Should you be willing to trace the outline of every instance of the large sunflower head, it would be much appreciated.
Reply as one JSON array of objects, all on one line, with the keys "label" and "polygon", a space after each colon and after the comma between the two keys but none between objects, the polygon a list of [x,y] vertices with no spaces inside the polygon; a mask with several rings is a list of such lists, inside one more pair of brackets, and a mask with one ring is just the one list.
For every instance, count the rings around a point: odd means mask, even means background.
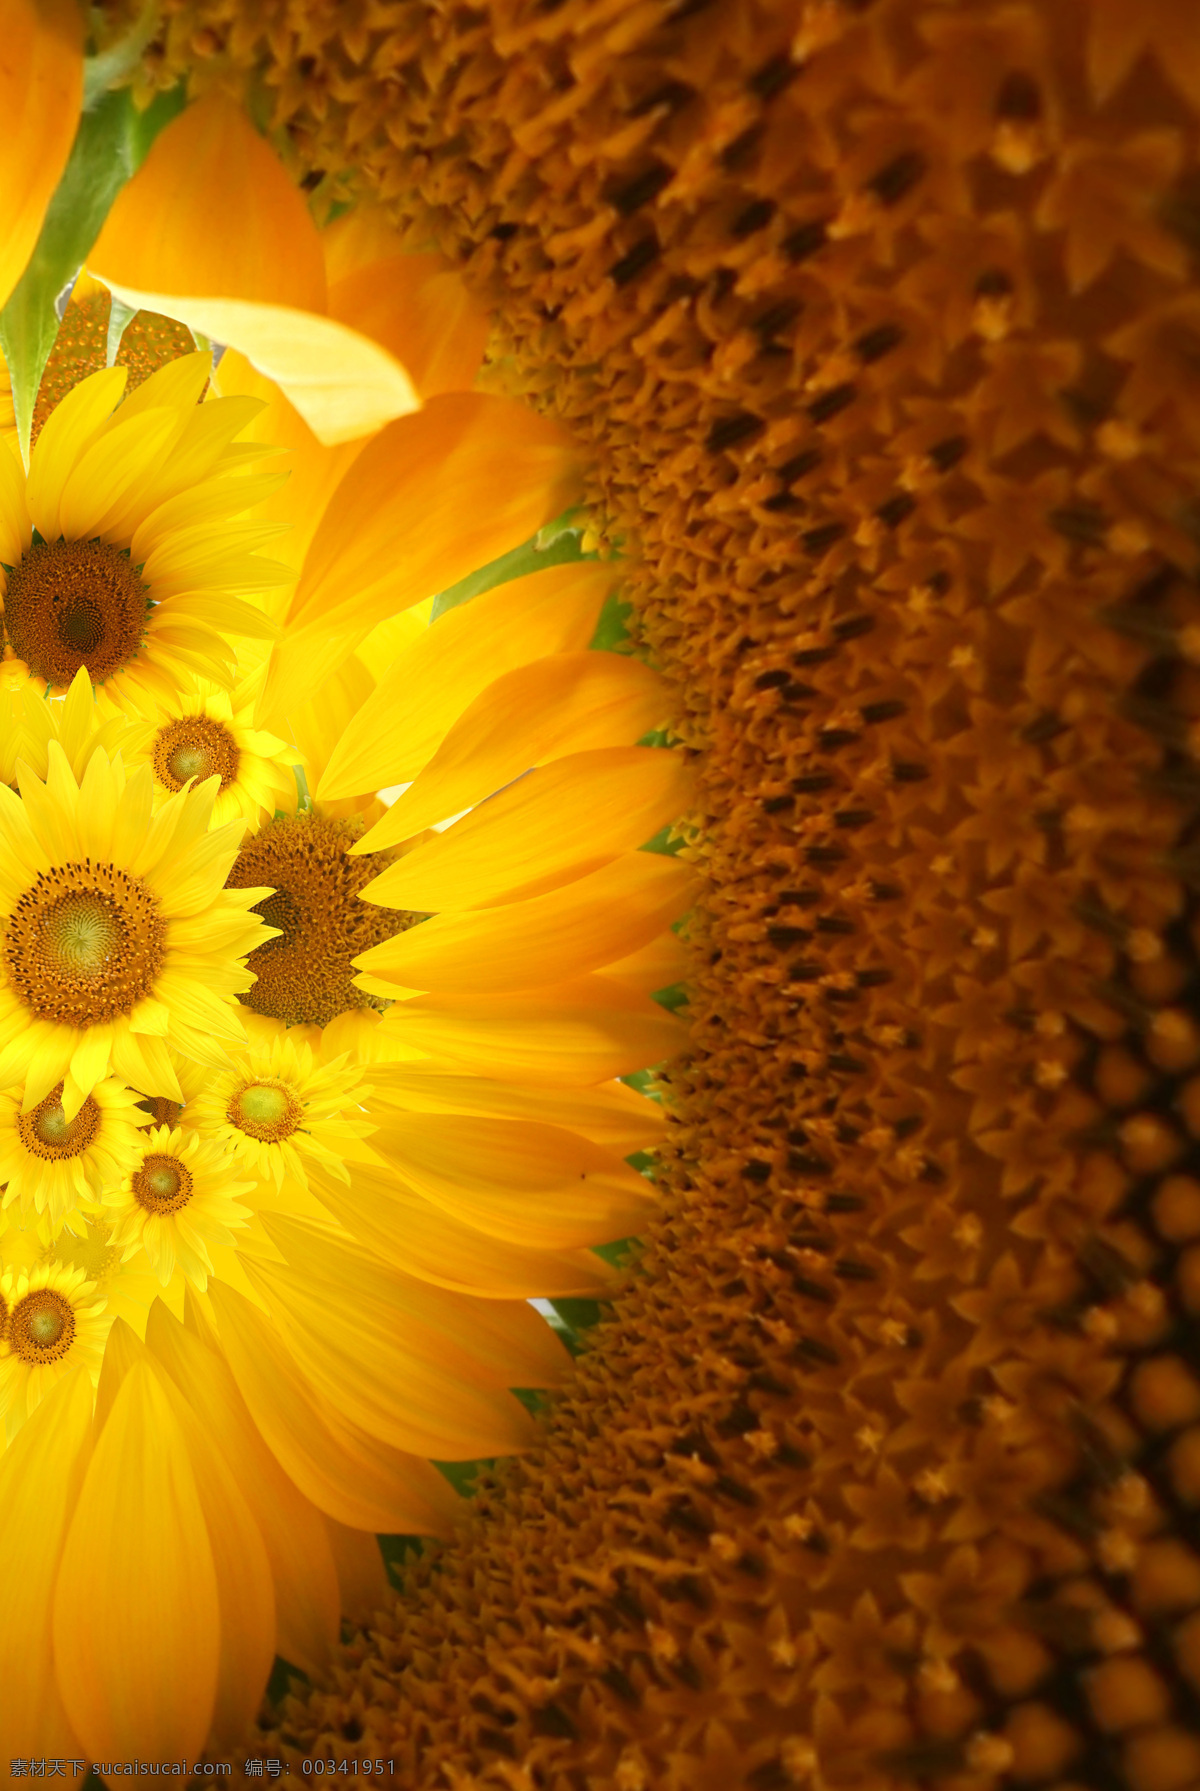
[{"label": "large sunflower head", "polygon": [[362,1067],[340,1057],[318,1064],[309,1045],[289,1038],[281,1026],[272,1038],[266,1028],[256,1029],[260,1040],[236,1057],[234,1069],[214,1075],[192,1108],[196,1127],[225,1151],[235,1170],[281,1185],[286,1175],[307,1187],[306,1158],[345,1180],[345,1158],[357,1154],[358,1142],[374,1128],[359,1112],[368,1090]]},{"label": "large sunflower head", "polygon": [[74,1120],[91,1090],[113,1070],[129,1085],[147,1094],[182,1099],[166,1044],[191,1058],[220,1065],[228,1061],[224,1046],[243,1040],[235,997],[253,982],[243,956],[267,936],[261,918],[247,911],[263,891],[228,891],[222,886],[237,849],[238,826],[208,833],[215,782],[171,797],[152,821],[152,781],[145,767],[127,781],[121,761],[97,750],[78,784],[60,746],[52,741],[45,783],[22,770],[20,799],[0,791],[0,1087],[24,1081],[23,1111],[30,1112],[60,1082],[64,1115]]},{"label": "large sunflower head", "polygon": [[252,468],[263,451],[234,441],[258,407],[243,398],[200,402],[211,369],[208,355],[192,354],[170,361],[120,404],[127,377],[122,367],[105,368],[80,381],[54,408],[31,451],[28,478],[11,446],[0,454],[0,564],[3,568],[5,651],[51,689],[67,689],[81,668],[115,700],[139,708],[155,698],[168,702],[195,672],[229,685],[235,656],[225,633],[269,638],[273,629],[253,597],[292,574],[257,551],[275,530],[245,518],[277,481]]},{"label": "large sunflower head", "polygon": [[0,1093],[0,1181],[6,1183],[3,1203],[40,1216],[42,1233],[49,1241],[64,1223],[82,1231],[81,1207],[90,1209],[104,1187],[123,1175],[136,1156],[139,1134],[137,1096],[111,1077],[96,1084],[70,1119],[63,1108],[63,1085],[60,1081],[28,1111],[23,1111],[21,1091]]},{"label": "large sunflower head", "polygon": [[251,1215],[235,1198],[253,1189],[253,1180],[230,1180],[227,1154],[218,1143],[182,1129],[162,1126],[140,1134],[136,1156],[122,1178],[111,1183],[104,1200],[114,1225],[108,1242],[128,1260],[144,1249],[149,1265],[164,1288],[179,1273],[202,1293],[213,1270],[209,1244],[232,1245],[235,1232],[245,1226]]},{"label": "large sunflower head", "polygon": [[49,1262],[29,1269],[9,1269],[0,1278],[0,1299],[3,1303],[3,1342],[0,1346],[0,1413],[5,1417],[10,1437],[63,1373],[80,1364],[97,1380],[111,1315],[82,1269]]},{"label": "large sunflower head", "polygon": [[153,774],[156,807],[191,782],[202,783],[215,776],[219,782],[211,820],[215,827],[237,819],[254,827],[276,811],[296,804],[296,784],[292,768],[299,754],[276,736],[253,726],[253,698],[243,690],[230,693],[203,682],[191,690],[178,692],[168,701],[155,703],[144,717],[133,719],[121,738],[122,753],[132,768],[147,763]]}]

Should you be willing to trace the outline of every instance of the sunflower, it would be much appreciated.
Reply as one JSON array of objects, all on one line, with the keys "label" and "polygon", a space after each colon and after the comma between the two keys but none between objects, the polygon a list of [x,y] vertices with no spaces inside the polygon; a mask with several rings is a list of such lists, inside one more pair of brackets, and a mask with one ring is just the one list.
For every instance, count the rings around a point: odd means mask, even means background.
[{"label": "sunflower", "polygon": [[0,562],[3,566],[5,649],[49,689],[66,689],[81,669],[117,704],[143,708],[156,698],[168,701],[196,673],[229,685],[235,652],[226,636],[264,637],[273,631],[262,610],[245,598],[290,578],[289,570],[258,552],[274,529],[243,519],[277,480],[253,468],[261,452],[235,441],[251,414],[247,403],[224,400],[198,404],[210,374],[210,356],[195,354],[169,361],[120,404],[127,376],[124,368],[105,368],[80,381],[56,406],[32,449],[27,479],[18,458],[6,445],[0,459]]},{"label": "sunflower", "polygon": [[229,1157],[218,1145],[176,1128],[156,1127],[140,1136],[136,1155],[121,1176],[112,1176],[105,1191],[105,1205],[114,1224],[108,1240],[112,1248],[121,1250],[126,1261],[143,1250],[162,1287],[166,1287],[178,1271],[202,1293],[213,1270],[208,1244],[234,1244],[234,1231],[246,1224],[251,1214],[236,1198],[254,1188],[253,1181],[229,1181]]},{"label": "sunflower", "polygon": [[152,780],[146,767],[127,781],[120,760],[97,750],[78,784],[60,746],[52,741],[46,781],[22,772],[20,801],[9,792],[0,812],[5,861],[0,884],[0,922],[4,937],[0,1008],[0,1083],[24,1082],[23,1109],[30,1112],[60,1082],[64,1114],[71,1121],[110,1067],[129,1085],[149,1094],[181,1099],[166,1044],[206,1063],[226,1062],[224,1044],[242,1039],[234,997],[253,980],[240,961],[265,935],[262,921],[246,911],[259,891],[225,891],[222,882],[236,853],[237,826],[207,835],[216,782],[170,797],[151,822]]},{"label": "sunflower", "polygon": [[139,1138],[137,1096],[112,1078],[96,1083],[71,1119],[64,1113],[61,1082],[26,1111],[21,1093],[0,1093],[0,1183],[5,1184],[4,1203],[46,1217],[51,1237],[65,1223],[79,1231],[82,1207],[92,1207],[105,1187],[120,1179],[136,1159]]},{"label": "sunflower", "polygon": [[27,1269],[5,1270],[0,1276],[0,1296],[4,1309],[3,1341],[0,1345],[0,1412],[5,1418],[10,1437],[61,1376],[79,1365],[95,1382],[98,1378],[111,1316],[82,1269],[47,1264]]},{"label": "sunflower", "polygon": [[253,828],[276,811],[296,804],[296,786],[293,770],[297,752],[283,740],[253,726],[253,698],[244,691],[227,692],[206,684],[178,692],[168,702],[156,702],[145,715],[126,726],[120,736],[121,753],[131,768],[147,762],[153,770],[156,805],[191,782],[202,783],[213,776],[220,780],[211,820],[214,828],[239,818]]},{"label": "sunflower", "polygon": [[345,1177],[345,1156],[356,1154],[358,1143],[371,1129],[367,1121],[355,1117],[368,1086],[362,1068],[341,1057],[318,1065],[308,1044],[292,1040],[281,1026],[275,1035],[236,1054],[233,1069],[212,1074],[204,1091],[190,1107],[197,1131],[223,1148],[232,1166],[280,1186],[286,1174],[306,1186],[306,1164],[320,1165],[336,1176]]}]

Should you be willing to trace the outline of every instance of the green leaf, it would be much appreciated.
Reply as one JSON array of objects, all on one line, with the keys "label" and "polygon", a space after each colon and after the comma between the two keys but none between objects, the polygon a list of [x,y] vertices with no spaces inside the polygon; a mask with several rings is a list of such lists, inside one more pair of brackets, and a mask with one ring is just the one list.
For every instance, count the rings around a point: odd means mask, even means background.
[{"label": "green leaf", "polygon": [[581,549],[581,532],[568,521],[573,512],[566,512],[529,540],[471,574],[434,598],[430,621],[435,621],[447,611],[501,584],[551,566],[595,559],[595,554],[584,554]]},{"label": "green leaf", "polygon": [[145,113],[138,113],[128,91],[104,94],[82,115],[68,164],[51,202],[30,262],[0,315],[0,341],[10,372],[16,421],[23,455],[28,458],[32,416],[41,379],[60,323],[55,302],[84,263],[99,234],[116,195],[139,166],[155,136],[183,105],[182,88],[161,96]]},{"label": "green leaf", "polygon": [[633,604],[612,592],[606,599],[599,616],[595,632],[589,645],[591,650],[604,651],[618,650],[631,637],[628,622],[633,613]]}]

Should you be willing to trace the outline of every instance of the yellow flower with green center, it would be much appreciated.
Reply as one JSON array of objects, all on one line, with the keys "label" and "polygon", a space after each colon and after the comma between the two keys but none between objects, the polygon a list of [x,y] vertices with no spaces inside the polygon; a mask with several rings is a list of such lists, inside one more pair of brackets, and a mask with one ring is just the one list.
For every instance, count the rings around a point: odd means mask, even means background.
[{"label": "yellow flower with green center", "polygon": [[318,1064],[309,1045],[292,1041],[281,1026],[274,1035],[237,1054],[233,1069],[213,1074],[199,1097],[192,1103],[190,1117],[200,1134],[220,1145],[235,1172],[248,1172],[279,1187],[286,1175],[305,1187],[310,1162],[344,1180],[346,1159],[363,1155],[361,1142],[373,1128],[359,1113],[369,1086],[363,1067],[340,1057]]},{"label": "yellow flower with green center", "polygon": [[145,767],[127,781],[121,760],[97,750],[78,784],[58,743],[50,743],[47,780],[21,773],[21,797],[0,788],[0,1084],[24,1082],[23,1110],[29,1112],[60,1082],[66,1118],[74,1119],[91,1090],[113,1070],[129,1085],[151,1095],[182,1099],[166,1047],[212,1065],[228,1062],[225,1046],[242,1042],[235,997],[253,981],[243,957],[266,936],[263,922],[247,910],[262,891],[227,891],[222,884],[237,851],[238,826],[208,832],[215,782],[172,796],[152,819],[151,773]]},{"label": "yellow flower with green center", "polygon": [[228,1154],[217,1144],[178,1128],[156,1127],[139,1135],[137,1153],[122,1177],[112,1177],[105,1192],[106,1215],[113,1221],[108,1243],[128,1261],[142,1250],[164,1291],[173,1287],[172,1309],[181,1312],[184,1281],[203,1293],[213,1268],[210,1245],[233,1246],[236,1232],[245,1227],[252,1215],[237,1199],[255,1188],[254,1180],[231,1180]]},{"label": "yellow flower with green center", "polygon": [[203,682],[197,687],[176,693],[169,701],[155,703],[145,714],[125,726],[119,737],[121,753],[131,768],[147,762],[153,770],[156,806],[190,782],[200,784],[215,776],[219,781],[211,819],[214,828],[238,818],[254,827],[277,810],[296,806],[295,750],[282,739],[254,726],[252,694],[244,691],[226,692]]},{"label": "yellow flower with green center", "polygon": [[82,1226],[83,1209],[90,1210],[104,1188],[119,1180],[137,1156],[140,1119],[137,1095],[110,1077],[94,1085],[73,1117],[68,1117],[63,1106],[63,1083],[59,1083],[26,1112],[19,1092],[0,1093],[0,1183],[5,1185],[4,1204],[39,1216],[48,1242],[64,1223],[77,1232]]},{"label": "yellow flower with green center", "polygon": [[0,1409],[10,1438],[62,1375],[79,1366],[96,1382],[98,1378],[111,1316],[82,1269],[52,1263],[0,1273],[0,1299],[3,1303],[3,1341],[0,1345]]}]

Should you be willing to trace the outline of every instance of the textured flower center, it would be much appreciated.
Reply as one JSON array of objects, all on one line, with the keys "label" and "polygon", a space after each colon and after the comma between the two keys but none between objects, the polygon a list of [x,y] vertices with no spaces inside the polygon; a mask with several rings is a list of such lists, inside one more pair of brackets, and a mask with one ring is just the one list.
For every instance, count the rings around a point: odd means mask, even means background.
[{"label": "textured flower center", "polygon": [[357,858],[347,852],[362,830],[359,822],[308,814],[274,819],[247,840],[226,882],[229,888],[272,886],[275,892],[254,910],[281,934],[250,953],[247,963],[259,980],[240,999],[257,1012],[290,1024],[326,1025],[342,1011],[364,1008],[382,1009],[387,1004],[354,987],[353,958],[416,923],[422,916],[387,910],[362,901],[358,893],[389,861],[387,854]]},{"label": "textured flower center", "polygon": [[65,688],[83,666],[95,684],[102,683],[136,656],[145,638],[148,592],[127,552],[97,540],[35,542],[8,574],[3,623],[14,653],[51,684]]},{"label": "textured flower center", "polygon": [[241,753],[230,730],[221,723],[205,716],[187,716],[168,722],[156,733],[152,755],[154,772],[159,782],[172,791],[178,791],[191,779],[202,781],[215,775],[219,777],[222,792],[237,780]]},{"label": "textured flower center", "polygon": [[254,1082],[245,1085],[234,1095],[226,1112],[230,1122],[248,1136],[262,1142],[280,1142],[296,1130],[303,1115],[303,1108],[285,1086],[273,1083]]},{"label": "textured flower center", "polygon": [[134,1176],[132,1185],[135,1197],[146,1212],[157,1215],[176,1213],[188,1204],[194,1188],[193,1178],[187,1167],[178,1160],[163,1154],[156,1153],[148,1156]]},{"label": "textured flower center", "polygon": [[94,1140],[101,1124],[101,1111],[93,1096],[89,1095],[74,1118],[68,1120],[62,1106],[63,1085],[61,1081],[30,1113],[17,1115],[17,1130],[25,1149],[31,1154],[48,1161],[60,1161],[81,1155]]},{"label": "textured flower center", "polygon": [[166,1097],[156,1096],[142,1098],[138,1103],[138,1108],[149,1116],[147,1120],[137,1122],[142,1130],[165,1126],[173,1128],[179,1124],[183,1109],[183,1105]]},{"label": "textured flower center", "polygon": [[75,1333],[75,1316],[71,1304],[57,1291],[46,1288],[25,1295],[14,1307],[9,1326],[10,1349],[20,1359],[34,1367],[61,1359],[69,1349]]},{"label": "textured flower center", "polygon": [[61,865],[42,873],[18,901],[6,927],[3,951],[9,981],[21,1002],[38,1018],[73,1026],[98,1025],[127,1014],[150,992],[164,959],[166,929],[156,899],[140,880],[113,866],[86,862]]}]

